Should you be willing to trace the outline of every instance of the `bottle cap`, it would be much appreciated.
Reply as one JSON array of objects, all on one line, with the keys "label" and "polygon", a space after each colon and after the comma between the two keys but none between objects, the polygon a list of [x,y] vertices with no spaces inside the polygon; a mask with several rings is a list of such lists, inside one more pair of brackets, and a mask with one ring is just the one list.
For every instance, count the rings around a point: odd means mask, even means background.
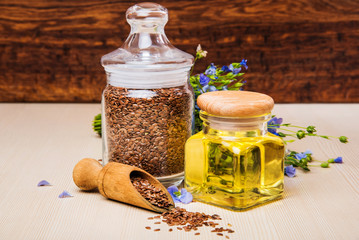
[{"label": "bottle cap", "polygon": [[208,92],[200,95],[197,100],[197,104],[201,110],[209,114],[218,116],[229,117],[252,117],[264,115],[270,113],[274,106],[274,101],[270,96],[260,93],[248,91],[215,91],[213,92]]},{"label": "bottle cap", "polygon": [[164,31],[164,27],[168,20],[168,13],[167,9],[160,5],[155,3],[147,3],[137,4],[129,8],[126,13],[127,22],[131,25],[131,32],[127,39],[120,48],[103,56],[101,62],[107,74],[108,83],[116,87],[121,87],[137,89],[145,89],[164,88],[182,86],[186,84],[188,80],[188,74],[194,60],[193,56],[174,47],[167,38]]}]

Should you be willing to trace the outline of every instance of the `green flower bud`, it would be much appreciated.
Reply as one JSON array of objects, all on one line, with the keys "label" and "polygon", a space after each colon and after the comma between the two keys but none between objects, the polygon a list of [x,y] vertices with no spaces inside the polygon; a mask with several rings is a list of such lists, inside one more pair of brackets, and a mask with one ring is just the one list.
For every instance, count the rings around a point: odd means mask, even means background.
[{"label": "green flower bud", "polygon": [[340,142],[345,143],[349,142],[348,141],[348,138],[344,136],[340,136],[339,138]]},{"label": "green flower bud", "polygon": [[328,160],[328,163],[334,163],[334,159],[332,158]]},{"label": "green flower bud", "polygon": [[315,126],[308,126],[306,130],[307,130],[308,133],[312,133],[316,132]]},{"label": "green flower bud", "polygon": [[325,162],[320,165],[322,168],[329,168],[329,163]]},{"label": "green flower bud", "polygon": [[286,134],[282,133],[283,132],[278,132],[278,135],[281,137],[286,137]]},{"label": "green flower bud", "polygon": [[305,136],[305,132],[303,130],[299,130],[296,134],[297,138],[300,139],[304,138]]},{"label": "green flower bud", "polygon": [[306,165],[308,161],[306,158],[304,158],[299,161]]}]

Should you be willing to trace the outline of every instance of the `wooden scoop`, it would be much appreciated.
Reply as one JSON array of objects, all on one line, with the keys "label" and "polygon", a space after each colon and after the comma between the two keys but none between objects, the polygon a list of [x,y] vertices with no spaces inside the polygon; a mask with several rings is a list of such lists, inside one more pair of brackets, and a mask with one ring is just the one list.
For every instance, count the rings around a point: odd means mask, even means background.
[{"label": "wooden scoop", "polygon": [[73,178],[74,182],[80,189],[88,191],[98,188],[99,192],[105,197],[125,203],[133,205],[153,211],[161,213],[171,209],[161,208],[153,205],[140,194],[133,185],[131,181],[131,177],[140,177],[147,180],[156,187],[161,189],[166,195],[173,208],[175,205],[171,196],[163,185],[154,177],[142,169],[132,166],[114,162],[110,162],[102,168],[102,166],[96,159],[86,158],[78,162],[74,168],[73,173]]}]

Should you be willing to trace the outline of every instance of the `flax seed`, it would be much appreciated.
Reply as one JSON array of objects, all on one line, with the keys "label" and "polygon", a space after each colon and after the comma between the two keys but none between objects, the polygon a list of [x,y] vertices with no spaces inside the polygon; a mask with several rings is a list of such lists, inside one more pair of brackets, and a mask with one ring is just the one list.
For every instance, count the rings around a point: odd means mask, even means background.
[{"label": "flax seed", "polygon": [[173,175],[184,171],[184,148],[186,140],[191,136],[192,126],[193,104],[192,93],[187,86],[182,86],[169,88],[141,90],[139,89],[129,89],[108,85],[103,93],[104,119],[105,126],[103,130],[105,133],[103,137],[106,138],[106,146],[108,153],[108,162],[118,162],[135,166],[143,169],[157,177]]}]

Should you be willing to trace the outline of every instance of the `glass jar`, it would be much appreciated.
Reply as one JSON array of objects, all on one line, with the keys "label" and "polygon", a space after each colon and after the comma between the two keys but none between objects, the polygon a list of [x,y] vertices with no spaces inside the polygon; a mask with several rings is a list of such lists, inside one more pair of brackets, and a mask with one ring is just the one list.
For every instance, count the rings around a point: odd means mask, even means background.
[{"label": "glass jar", "polygon": [[187,139],[191,136],[192,128],[191,124],[193,112],[193,91],[189,84],[189,72],[193,62],[193,56],[182,51],[171,45],[164,32],[164,26],[168,19],[167,9],[155,3],[140,3],[129,8],[126,13],[126,18],[131,27],[131,32],[122,47],[102,57],[101,62],[107,74],[107,85],[103,92],[102,103],[103,163],[118,162],[135,166],[143,169],[156,177],[164,184],[177,184],[183,180],[184,162],[184,146]]},{"label": "glass jar", "polygon": [[187,140],[185,151],[185,186],[193,195],[194,199],[199,201],[233,210],[243,210],[281,197],[283,192],[284,166],[284,155],[285,149],[283,140],[279,137],[268,132],[267,125],[274,102],[269,96],[258,93],[242,91],[223,91],[207,93],[200,95],[197,102],[201,109],[200,116],[203,121],[203,130]]}]

